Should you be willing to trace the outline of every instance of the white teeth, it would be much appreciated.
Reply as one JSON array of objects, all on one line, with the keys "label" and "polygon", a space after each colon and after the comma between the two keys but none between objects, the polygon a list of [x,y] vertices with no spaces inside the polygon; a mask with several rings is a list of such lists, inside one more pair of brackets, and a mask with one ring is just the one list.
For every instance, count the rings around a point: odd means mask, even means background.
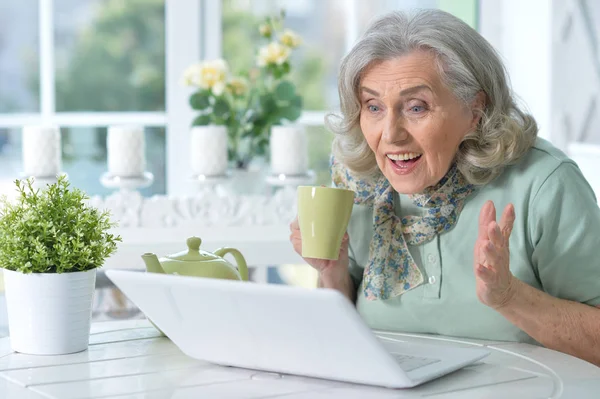
[{"label": "white teeth", "polygon": [[411,153],[397,154],[387,154],[388,158],[394,161],[404,160],[404,161],[416,158],[422,155],[423,154],[409,152]]}]

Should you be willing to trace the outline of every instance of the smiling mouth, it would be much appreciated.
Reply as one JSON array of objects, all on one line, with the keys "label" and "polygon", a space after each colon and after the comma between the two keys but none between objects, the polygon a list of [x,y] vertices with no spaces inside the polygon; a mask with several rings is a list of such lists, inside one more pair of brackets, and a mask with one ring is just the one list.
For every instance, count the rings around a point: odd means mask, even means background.
[{"label": "smiling mouth", "polygon": [[400,168],[408,168],[417,162],[422,156],[422,154],[416,153],[406,153],[402,154],[387,154],[386,157],[393,163]]}]

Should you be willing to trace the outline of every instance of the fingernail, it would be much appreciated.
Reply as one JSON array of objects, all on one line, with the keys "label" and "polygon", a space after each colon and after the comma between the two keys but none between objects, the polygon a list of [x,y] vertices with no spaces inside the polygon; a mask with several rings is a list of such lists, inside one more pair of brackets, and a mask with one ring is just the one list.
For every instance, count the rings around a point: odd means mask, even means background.
[{"label": "fingernail", "polygon": [[494,246],[492,242],[489,242],[486,244],[486,248],[490,250],[494,249]]}]

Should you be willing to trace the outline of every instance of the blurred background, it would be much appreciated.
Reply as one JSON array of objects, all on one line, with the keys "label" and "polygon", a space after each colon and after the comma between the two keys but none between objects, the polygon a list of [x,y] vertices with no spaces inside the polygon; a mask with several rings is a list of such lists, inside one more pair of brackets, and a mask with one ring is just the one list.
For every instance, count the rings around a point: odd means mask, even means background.
[{"label": "blurred background", "polygon": [[[144,196],[189,194],[188,163],[184,156],[193,113],[188,104],[189,90],[182,86],[181,78],[185,68],[196,61],[224,57],[234,71],[244,69],[254,61],[259,36],[258,25],[266,15],[286,9],[286,26],[299,34],[305,43],[294,53],[292,78],[304,98],[304,110],[299,120],[307,128],[309,144],[309,168],[315,171],[318,184],[329,184],[328,160],[332,136],[323,126],[324,115],[338,107],[336,80],[340,61],[374,17],[391,10],[408,10],[416,8],[439,8],[454,14],[476,29],[494,45],[506,64],[515,93],[539,122],[541,136],[550,140],[578,161],[598,194],[600,185],[597,175],[600,119],[597,110],[600,92],[600,3],[591,0],[172,0],[0,0],[0,194],[11,194],[14,179],[21,175],[21,126],[30,124],[51,123],[61,127],[63,168],[73,185],[83,189],[91,195],[105,196],[113,192],[101,184],[100,177],[106,170],[107,154],[106,141],[107,125],[132,123],[145,126],[147,169],[155,175],[154,184],[140,191]],[[269,281],[279,282],[296,277],[301,282],[308,269],[275,269]]]},{"label": "blurred background", "polygon": [[[183,57],[177,51],[185,52],[183,58],[194,60],[224,57],[233,71],[242,69],[253,63],[259,37],[258,26],[264,16],[284,8],[287,14],[286,26],[301,35],[304,43],[293,59],[293,79],[304,98],[305,115],[300,121],[306,124],[309,137],[310,168],[318,174],[320,183],[326,183],[329,147],[332,137],[323,127],[323,115],[337,106],[336,76],[340,60],[372,18],[389,10],[418,7],[440,7],[456,13],[474,27],[478,25],[478,1],[393,0],[365,1],[341,0],[245,0],[179,1],[172,5],[166,0],[44,0],[32,1],[2,0],[0,4],[0,193],[13,189],[12,181],[21,171],[21,126],[43,121],[60,124],[62,136],[63,168],[74,185],[86,190],[91,195],[105,195],[111,192],[100,184],[100,176],[106,169],[106,127],[113,122],[132,122],[146,126],[148,168],[155,176],[154,185],[142,191],[145,196],[183,191],[169,181],[168,176],[186,175],[185,167],[169,161],[166,143],[183,143],[178,149],[184,151],[186,131],[180,131],[193,119],[169,126],[169,114],[178,111],[166,108],[169,92],[183,92],[180,81],[184,66],[166,71],[169,62]],[[198,14],[178,22],[176,14],[187,10]],[[198,44],[194,50],[180,44],[183,40]],[[178,26],[168,25],[169,12]],[[182,93],[180,103],[185,106],[187,97]]]}]

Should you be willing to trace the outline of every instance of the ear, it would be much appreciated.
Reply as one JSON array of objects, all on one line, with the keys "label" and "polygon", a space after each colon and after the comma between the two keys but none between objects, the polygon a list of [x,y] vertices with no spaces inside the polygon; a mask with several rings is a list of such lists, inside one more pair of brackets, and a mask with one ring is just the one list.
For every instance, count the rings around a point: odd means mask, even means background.
[{"label": "ear", "polygon": [[480,121],[486,106],[486,95],[483,91],[479,91],[476,95],[471,103],[471,114],[472,112],[471,130],[475,130]]}]

